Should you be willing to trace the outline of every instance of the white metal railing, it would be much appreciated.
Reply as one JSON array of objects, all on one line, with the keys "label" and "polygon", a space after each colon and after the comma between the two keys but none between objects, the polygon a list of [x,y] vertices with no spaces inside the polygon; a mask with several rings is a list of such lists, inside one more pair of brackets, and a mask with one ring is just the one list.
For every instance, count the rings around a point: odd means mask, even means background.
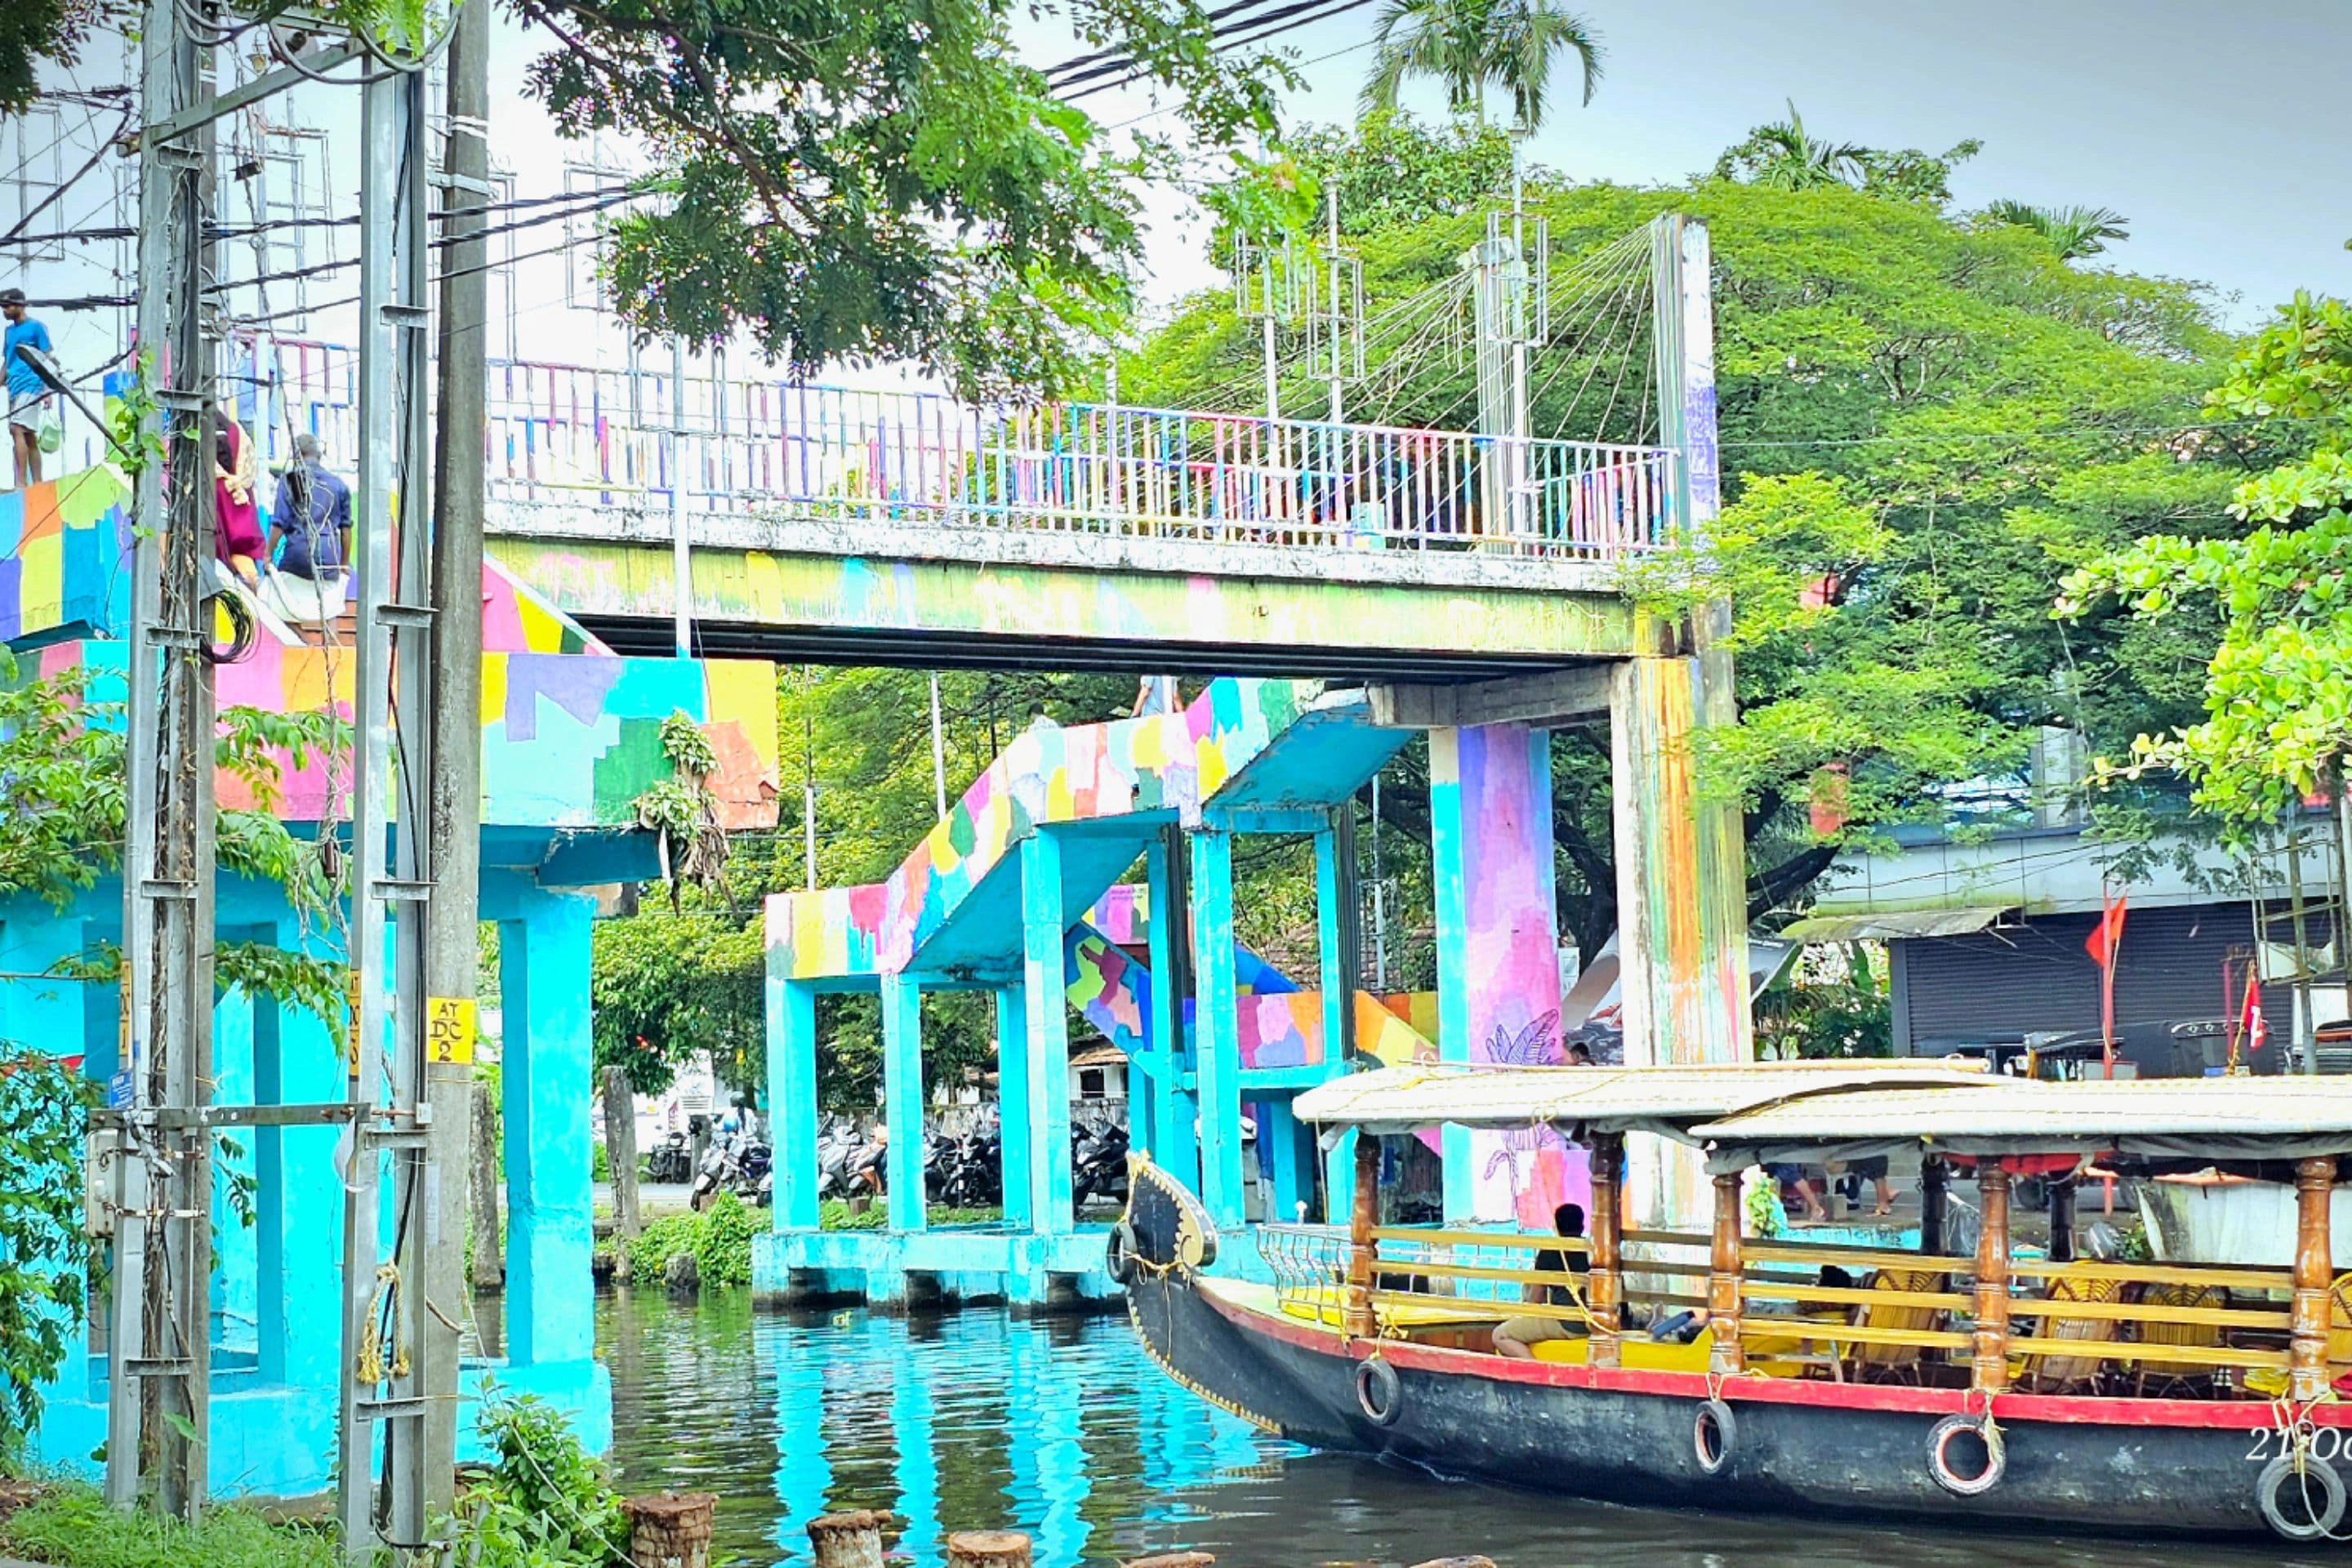
[{"label": "white metal railing", "polygon": [[[977,408],[933,393],[862,391],[781,382],[493,362],[487,436],[491,494],[503,501],[1203,540],[1221,543],[1380,549],[1489,550],[1542,556],[1603,560],[1656,546],[1674,526],[1677,469],[1670,449],[1082,404]],[[352,354],[337,346],[287,342],[276,346],[284,410],[262,434],[265,455],[282,461],[286,426],[320,434],[332,458],[356,450]]]}]

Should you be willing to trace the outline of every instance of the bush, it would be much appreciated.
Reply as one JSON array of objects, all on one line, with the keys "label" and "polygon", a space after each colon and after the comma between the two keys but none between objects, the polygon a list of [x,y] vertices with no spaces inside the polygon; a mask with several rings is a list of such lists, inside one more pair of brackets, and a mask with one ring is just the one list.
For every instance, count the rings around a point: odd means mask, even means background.
[{"label": "bush", "polygon": [[487,1387],[478,1424],[495,1457],[488,1476],[467,1489],[457,1505],[457,1536],[470,1545],[473,1568],[625,1568],[628,1532],[619,1499],[600,1462],[583,1448],[559,1411],[532,1395],[510,1396]]},{"label": "bush", "polygon": [[631,1269],[639,1280],[658,1279],[671,1256],[684,1251],[696,1257],[700,1280],[707,1285],[749,1285],[751,1279],[751,1240],[766,1225],[762,1213],[741,1203],[732,1193],[721,1190],[704,1212],[667,1215],[651,1222],[630,1246]]},{"label": "bush", "polygon": [[34,1501],[0,1522],[0,1553],[83,1568],[337,1568],[339,1557],[331,1540],[315,1530],[299,1526],[272,1526],[256,1512],[232,1504],[208,1509],[193,1528],[143,1511],[123,1514],[109,1510],[94,1488],[69,1483],[47,1489]]},{"label": "bush", "polygon": [[42,1413],[41,1388],[63,1365],[70,1318],[82,1305],[84,1280],[82,1139],[89,1085],[45,1054],[0,1055],[0,1464],[19,1458]]}]

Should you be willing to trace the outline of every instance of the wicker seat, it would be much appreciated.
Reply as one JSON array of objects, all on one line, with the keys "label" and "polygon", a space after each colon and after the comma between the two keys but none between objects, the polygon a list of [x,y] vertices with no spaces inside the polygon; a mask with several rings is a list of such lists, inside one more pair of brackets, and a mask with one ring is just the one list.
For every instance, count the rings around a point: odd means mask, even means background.
[{"label": "wicker seat", "polygon": [[[2137,1366],[2135,1393],[2141,1396],[2176,1393],[2201,1395],[2211,1392],[2214,1368],[2196,1363],[2142,1360]],[[2219,1287],[2174,1282],[2151,1284],[2145,1287],[2138,1300],[2147,1306],[2197,1310],[2219,1310],[2227,1307],[2228,1292]],[[2137,1329],[2140,1343],[2220,1349],[2224,1343],[2223,1329],[2217,1324],[2143,1321]]]},{"label": "wicker seat", "polygon": [[[1917,1345],[1871,1342],[1855,1345],[1847,1359],[1846,1376],[1853,1382],[1919,1381],[1923,1348]],[[1934,1331],[1944,1313],[1937,1308],[1900,1302],[1873,1303],[1861,1308],[1855,1327],[1921,1332]],[[1948,1288],[1948,1274],[1924,1269],[1882,1268],[1874,1276],[1870,1288],[1874,1291],[1926,1294],[1945,1292]]]},{"label": "wicker seat", "polygon": [[[2021,1357],[2013,1378],[2019,1386],[2033,1392],[2053,1394],[2095,1390],[2106,1360],[2103,1356],[2037,1352]],[[2120,1300],[2124,1285],[2117,1279],[2062,1276],[2052,1279],[2045,1300],[2061,1302],[2113,1303]],[[2116,1340],[2118,1324],[2115,1320],[2069,1317],[2040,1319],[2039,1338],[2094,1343]]]}]

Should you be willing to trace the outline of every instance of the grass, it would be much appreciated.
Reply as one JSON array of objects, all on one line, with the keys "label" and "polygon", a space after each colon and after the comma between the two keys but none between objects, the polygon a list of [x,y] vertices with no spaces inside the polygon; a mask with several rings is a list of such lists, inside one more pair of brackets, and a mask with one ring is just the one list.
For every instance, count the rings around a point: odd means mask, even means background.
[{"label": "grass", "polygon": [[78,1483],[62,1483],[46,1489],[33,1501],[0,1521],[0,1551],[39,1563],[68,1564],[73,1568],[337,1568],[339,1558],[330,1536],[299,1525],[273,1526],[256,1511],[231,1504],[212,1508],[193,1528],[142,1513],[124,1515],[107,1510],[95,1489]]}]

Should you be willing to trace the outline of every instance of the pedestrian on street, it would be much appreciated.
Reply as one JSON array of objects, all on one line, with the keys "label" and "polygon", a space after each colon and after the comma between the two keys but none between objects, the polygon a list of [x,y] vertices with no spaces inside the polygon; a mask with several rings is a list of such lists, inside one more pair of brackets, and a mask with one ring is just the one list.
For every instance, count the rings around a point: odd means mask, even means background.
[{"label": "pedestrian on street", "polygon": [[21,357],[19,348],[30,348],[45,354],[54,352],[46,324],[29,316],[26,295],[20,288],[0,289],[0,318],[5,318],[5,349],[7,424],[13,448],[16,489],[21,490],[42,480],[41,426],[48,408],[49,390],[31,364]]}]

